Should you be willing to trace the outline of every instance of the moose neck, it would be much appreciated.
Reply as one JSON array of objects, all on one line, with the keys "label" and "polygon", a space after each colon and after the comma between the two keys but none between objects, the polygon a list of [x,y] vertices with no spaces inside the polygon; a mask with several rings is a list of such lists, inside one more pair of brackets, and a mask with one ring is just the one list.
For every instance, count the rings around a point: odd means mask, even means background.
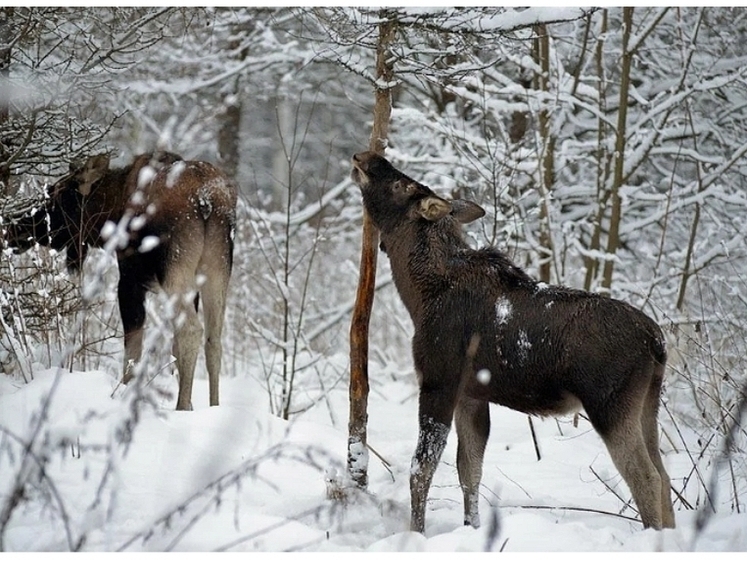
[{"label": "moose neck", "polygon": [[[86,205],[86,209],[95,221],[95,227],[98,232],[106,221],[118,222],[122,218],[127,201],[134,191],[130,185],[132,172],[132,165],[125,168],[110,170],[100,181],[89,197]],[[96,243],[101,244],[97,236]]]},{"label": "moose neck", "polygon": [[398,227],[381,233],[381,239],[390,261],[393,279],[402,300],[415,323],[421,318],[425,297],[429,298],[448,287],[448,277],[451,258],[460,250],[468,248],[462,237],[460,227],[452,217],[448,216],[434,223],[424,220],[404,223]]}]

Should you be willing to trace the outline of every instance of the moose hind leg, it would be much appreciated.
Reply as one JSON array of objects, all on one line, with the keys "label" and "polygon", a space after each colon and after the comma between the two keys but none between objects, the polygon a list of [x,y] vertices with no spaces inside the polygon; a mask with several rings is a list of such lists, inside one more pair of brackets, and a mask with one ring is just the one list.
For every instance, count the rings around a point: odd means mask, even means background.
[{"label": "moose hind leg", "polygon": [[209,380],[209,397],[211,406],[219,406],[219,382],[222,363],[222,327],[224,319],[225,303],[225,294],[220,295],[212,294],[203,299],[206,334],[205,341],[205,357]]},{"label": "moose hind leg", "polygon": [[188,410],[192,408],[191,402],[194,371],[202,341],[203,330],[195,306],[198,289],[195,282],[199,264],[203,252],[202,235],[197,232],[189,232],[185,225],[182,230],[175,230],[172,234],[172,244],[167,253],[168,257],[164,265],[162,287],[170,299],[174,299],[175,322],[174,329],[173,354],[176,358],[179,386],[176,410]]},{"label": "moose hind leg", "polygon": [[[177,319],[182,321],[177,323],[175,330],[173,350],[179,377],[179,387],[176,410],[190,410],[194,372],[203,333],[202,327],[193,306],[180,306],[181,313]],[[183,296],[176,297],[183,302]]]},{"label": "moose hind leg", "polygon": [[675,519],[671,495],[671,483],[670,478],[664,466],[659,447],[658,412],[663,376],[664,366],[656,364],[654,375],[643,405],[642,422],[643,435],[649,455],[661,479],[662,527],[667,528],[675,528]]},{"label": "moose hind leg", "polygon": [[661,498],[662,480],[657,469],[652,461],[645,442],[639,417],[629,417],[624,419],[608,432],[602,436],[613,461],[616,467],[629,487],[639,512],[644,528],[661,529],[663,524]]},{"label": "moose hind leg", "polygon": [[464,524],[476,528],[480,526],[480,522],[478,506],[479,500],[479,487],[481,479],[484,454],[490,430],[489,406],[487,402],[461,397],[457,404],[455,412],[455,424],[458,438],[457,455],[457,467],[460,484],[464,497]]},{"label": "moose hind leg", "polygon": [[229,279],[229,273],[224,266],[219,266],[219,269],[215,269],[206,274],[206,280],[201,290],[203,298],[203,314],[205,322],[205,357],[209,380],[210,406],[219,406],[219,382],[222,360],[222,331],[225,315],[226,297]]},{"label": "moose hind leg", "polygon": [[142,352],[143,338],[143,329],[146,317],[145,304],[146,290],[142,285],[128,275],[126,269],[121,268],[118,286],[118,302],[124,333],[123,383],[128,384],[133,376],[134,363],[139,360]]}]

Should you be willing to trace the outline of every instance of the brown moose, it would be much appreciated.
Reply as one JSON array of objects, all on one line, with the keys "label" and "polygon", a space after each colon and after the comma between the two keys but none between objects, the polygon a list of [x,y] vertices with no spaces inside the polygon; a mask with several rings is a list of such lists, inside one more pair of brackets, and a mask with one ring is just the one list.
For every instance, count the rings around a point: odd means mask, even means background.
[{"label": "brown moose", "polygon": [[631,491],[645,528],[675,527],[669,477],[660,456],[657,417],[666,361],[664,337],[658,325],[638,309],[613,298],[536,282],[495,248],[471,249],[465,241],[460,223],[469,223],[485,213],[478,205],[464,201],[448,201],[396,169],[384,158],[371,151],[353,155],[351,176],[361,189],[364,206],[380,233],[396,286],[414,324],[413,357],[419,384],[419,436],[410,472],[411,530],[424,532],[427,494],[454,419],[458,438],[457,468],[464,499],[464,523],[479,527],[478,496],[484,452],[490,428],[489,401],[529,414],[562,415],[583,407]]},{"label": "brown moose", "polygon": [[[104,154],[93,156],[51,187],[41,208],[7,224],[5,238],[9,246],[23,251],[36,243],[65,251],[68,269],[79,270],[89,246],[103,246],[102,228],[109,221],[126,229],[126,235],[117,248],[117,258],[120,277],[118,284],[118,302],[124,330],[124,382],[131,380],[133,363],[139,359],[142,351],[146,292],[159,288],[177,297],[177,316],[184,319],[176,325],[173,346],[179,378],[178,410],[190,409],[193,376],[203,332],[197,313],[198,303],[201,296],[205,326],[205,353],[209,379],[210,405],[218,405],[222,348],[221,339],[227,291],[232,266],[237,188],[218,168],[206,162],[186,161],[176,154],[159,152],[137,156],[131,164],[123,168],[109,170],[109,157]],[[194,294],[194,306],[184,299]]]}]

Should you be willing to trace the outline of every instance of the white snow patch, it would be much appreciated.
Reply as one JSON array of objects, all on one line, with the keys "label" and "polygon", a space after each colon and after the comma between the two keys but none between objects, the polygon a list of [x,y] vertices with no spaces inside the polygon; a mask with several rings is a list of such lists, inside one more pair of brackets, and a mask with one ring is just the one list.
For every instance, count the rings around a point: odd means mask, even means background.
[{"label": "white snow patch", "polygon": [[213,209],[213,205],[212,201],[211,192],[207,186],[203,186],[200,190],[198,194],[198,203],[200,210],[202,216],[204,220],[207,220],[211,214]]},{"label": "white snow patch", "polygon": [[160,242],[159,236],[147,236],[142,239],[140,246],[138,250],[141,253],[145,253],[150,251],[157,247]]},{"label": "white snow patch", "polygon": [[103,240],[108,240],[116,231],[116,224],[111,221],[106,221],[102,228],[100,232],[100,236],[101,236]]},{"label": "white snow patch", "polygon": [[146,224],[147,218],[143,215],[138,215],[131,220],[129,225],[131,230],[139,230]]},{"label": "white snow patch", "polygon": [[495,307],[496,318],[498,325],[505,325],[512,316],[512,306],[509,300],[505,296],[501,296],[497,301]]},{"label": "white snow patch", "polygon": [[359,441],[351,442],[349,446],[349,453],[351,461],[349,467],[355,471],[365,471],[368,466],[368,449]]},{"label": "white snow patch", "polygon": [[145,199],[143,194],[141,191],[137,191],[131,195],[130,202],[134,205],[139,205],[143,203]]},{"label": "white snow patch", "polygon": [[177,161],[171,165],[168,171],[166,181],[166,188],[173,188],[179,180],[183,172],[186,168],[186,163],[183,161]]},{"label": "white snow patch", "polygon": [[532,347],[532,343],[528,340],[528,335],[525,330],[519,330],[519,338],[517,343],[519,350],[519,360],[521,364],[527,360],[529,351]]},{"label": "white snow patch", "polygon": [[484,385],[488,385],[491,379],[491,372],[487,369],[481,369],[476,373],[476,377],[478,382]]},{"label": "white snow patch", "polygon": [[140,171],[138,175],[138,188],[142,188],[148,185],[153,179],[157,173],[157,170],[151,166],[145,165]]}]

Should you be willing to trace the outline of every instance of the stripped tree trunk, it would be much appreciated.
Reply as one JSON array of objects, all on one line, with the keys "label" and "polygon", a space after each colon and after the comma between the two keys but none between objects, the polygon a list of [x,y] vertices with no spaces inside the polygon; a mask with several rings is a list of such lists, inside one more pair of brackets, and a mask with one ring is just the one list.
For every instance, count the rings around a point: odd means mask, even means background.
[{"label": "stripped tree trunk", "polygon": [[[349,397],[350,403],[348,449],[348,474],[357,487],[365,489],[368,483],[367,424],[367,405],[369,389],[368,374],[368,343],[369,323],[373,304],[379,234],[364,209],[363,218],[362,243],[359,281],[350,329],[350,376]],[[389,121],[391,113],[391,87],[394,80],[389,48],[394,36],[395,21],[387,19],[386,9],[381,11],[382,21],[379,25],[379,36],[376,53],[376,77],[373,128],[368,149],[383,155],[387,143]]]}]

